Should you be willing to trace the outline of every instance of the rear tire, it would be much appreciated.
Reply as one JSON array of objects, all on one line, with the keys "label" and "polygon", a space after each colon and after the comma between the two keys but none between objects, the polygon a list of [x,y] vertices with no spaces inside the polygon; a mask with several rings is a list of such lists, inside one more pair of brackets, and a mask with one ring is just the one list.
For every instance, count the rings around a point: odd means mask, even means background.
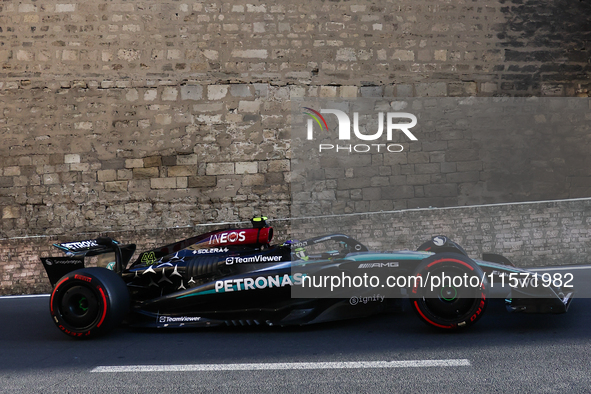
[{"label": "rear tire", "polygon": [[[424,281],[423,286],[416,286],[409,290],[411,305],[421,320],[427,324],[434,327],[447,330],[454,330],[466,328],[477,322],[482,316],[488,303],[486,278],[481,268],[472,260],[462,255],[455,253],[438,253],[424,260],[416,269],[414,275],[420,275]],[[451,282],[442,280],[444,277],[451,278]],[[432,286],[437,284],[437,277],[440,281],[438,286]]]},{"label": "rear tire", "polygon": [[104,268],[94,267],[76,270],[69,273],[58,281],[51,295],[50,302],[50,311],[53,319],[58,328],[67,335],[78,338],[89,338],[104,334],[120,324],[129,311],[130,299],[126,284],[119,275],[112,271]]}]

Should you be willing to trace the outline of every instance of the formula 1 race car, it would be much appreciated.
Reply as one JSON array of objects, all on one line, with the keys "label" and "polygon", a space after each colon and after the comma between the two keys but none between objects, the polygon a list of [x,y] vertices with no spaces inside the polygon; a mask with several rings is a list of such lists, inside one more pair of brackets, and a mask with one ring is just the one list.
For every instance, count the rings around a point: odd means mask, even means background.
[{"label": "formula 1 race car", "polygon": [[[133,327],[204,327],[224,325],[300,325],[366,316],[384,311],[406,298],[420,319],[429,325],[446,330],[462,329],[475,323],[485,311],[489,297],[503,282],[500,293],[510,311],[529,313],[565,313],[574,294],[567,282],[557,282],[517,267],[501,255],[485,254],[482,261],[470,259],[462,247],[442,235],[434,237],[414,251],[371,252],[361,243],[346,235],[335,234],[272,245],[273,230],[263,218],[253,218],[253,228],[237,228],[214,231],[140,253],[134,263],[129,263],[137,247],[133,244],[123,245],[107,237],[53,245],[66,253],[66,257],[50,257],[41,259],[53,288],[50,299],[50,312],[58,328],[72,337],[90,337],[104,333],[123,322]],[[106,267],[84,268],[84,258],[112,252],[115,260]],[[388,284],[387,302],[364,302],[368,299],[376,299],[376,286],[384,293],[384,283]],[[372,276],[367,284],[368,271]]]}]

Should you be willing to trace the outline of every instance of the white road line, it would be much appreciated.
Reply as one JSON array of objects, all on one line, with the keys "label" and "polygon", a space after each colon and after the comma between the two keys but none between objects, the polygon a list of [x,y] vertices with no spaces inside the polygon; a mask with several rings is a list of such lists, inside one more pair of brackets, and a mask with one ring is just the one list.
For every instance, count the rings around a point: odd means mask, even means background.
[{"label": "white road line", "polygon": [[182,372],[205,371],[245,371],[268,370],[298,370],[321,369],[357,369],[380,368],[436,367],[448,367],[471,366],[469,359],[448,359],[446,360],[419,360],[397,361],[369,361],[347,362],[310,362],[288,363],[256,363],[234,364],[196,364],[174,365],[142,365],[120,366],[99,366],[92,369],[90,373],[151,372]]},{"label": "white road line", "polygon": [[531,271],[565,271],[574,270],[591,269],[591,267],[589,266],[573,266],[569,267],[561,267],[541,268],[532,268]]},{"label": "white road line", "polygon": [[[368,212],[332,215],[311,216],[301,217],[293,217],[277,219],[272,219],[268,220],[269,223],[312,219],[346,217],[368,215],[376,215],[411,212],[422,211],[449,210],[461,210],[473,208],[480,208],[504,206],[543,204],[550,203],[573,202],[591,200],[588,196],[583,198],[560,199],[552,200],[526,201],[519,202],[501,203],[470,205],[450,207],[437,207],[394,210],[375,212]],[[230,222],[208,223],[182,226],[168,227],[148,228],[151,230],[166,230],[198,228],[214,226],[231,225],[250,224],[250,221],[238,221],[236,222]],[[0,241],[36,238],[58,238],[54,235],[30,235],[7,238],[0,238]],[[75,236],[79,235],[94,234],[107,232],[112,233],[122,233],[130,230],[120,230],[100,229],[92,232],[82,232],[74,234]],[[140,230],[143,228],[137,228]]]},{"label": "white road line", "polygon": [[0,299],[9,299],[28,298],[49,297],[51,295],[49,294],[35,294],[31,295],[24,295],[6,296],[0,296]]}]

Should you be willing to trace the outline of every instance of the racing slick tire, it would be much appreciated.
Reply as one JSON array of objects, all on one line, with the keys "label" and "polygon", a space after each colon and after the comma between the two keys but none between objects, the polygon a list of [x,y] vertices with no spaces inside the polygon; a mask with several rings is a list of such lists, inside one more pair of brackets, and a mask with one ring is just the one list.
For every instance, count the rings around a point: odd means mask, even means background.
[{"label": "racing slick tire", "polygon": [[104,334],[122,322],[129,310],[130,302],[129,292],[125,283],[119,275],[108,269],[97,267],[93,267],[72,271],[61,278],[57,283],[50,297],[50,311],[53,319],[58,328],[67,335],[78,338],[89,338]]},{"label": "racing slick tire", "polygon": [[409,296],[412,307],[422,321],[433,327],[446,330],[454,330],[466,328],[477,322],[482,316],[488,303],[487,292],[488,285],[483,271],[474,261],[458,253],[439,253],[424,259],[414,272],[414,276],[422,278],[423,286],[418,279],[414,286],[409,289]]}]

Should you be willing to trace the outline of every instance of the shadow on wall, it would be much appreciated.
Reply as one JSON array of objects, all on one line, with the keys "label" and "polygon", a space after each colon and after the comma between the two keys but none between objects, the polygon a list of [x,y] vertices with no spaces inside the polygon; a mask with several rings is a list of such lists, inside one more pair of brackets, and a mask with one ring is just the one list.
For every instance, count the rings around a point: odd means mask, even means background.
[{"label": "shadow on wall", "polygon": [[[552,1],[515,0],[511,1],[501,1],[501,11],[506,17],[507,23],[495,25],[493,29],[498,31],[497,38],[502,41],[499,45],[504,49],[504,66],[500,66],[501,78],[501,91],[512,92],[539,92],[543,95],[561,96],[588,95],[591,85],[591,2],[578,0],[558,0]],[[565,88],[564,83],[572,86],[580,83],[579,88]]]}]

